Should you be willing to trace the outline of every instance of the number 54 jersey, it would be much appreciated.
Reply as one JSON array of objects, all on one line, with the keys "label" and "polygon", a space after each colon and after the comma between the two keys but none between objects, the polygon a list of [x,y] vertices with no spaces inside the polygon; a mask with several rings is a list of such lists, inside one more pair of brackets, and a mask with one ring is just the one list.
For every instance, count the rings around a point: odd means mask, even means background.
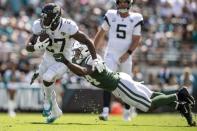
[{"label": "number 54 jersey", "polygon": [[62,53],[67,59],[71,61],[72,53],[72,46],[75,41],[72,37],[71,39],[70,36],[75,34],[78,30],[78,27],[75,22],[69,19],[61,18],[58,27],[53,31],[49,30],[51,29],[44,30],[41,28],[40,21],[39,19],[34,22],[32,29],[33,33],[38,35],[43,32],[47,33],[50,37],[51,41],[49,45],[46,49],[44,53],[42,61],[40,65],[39,66],[39,73],[41,77],[47,81],[55,81],[53,80],[58,79],[67,71],[67,67],[62,63],[55,61],[54,57],[53,56],[54,53]]},{"label": "number 54 jersey", "polygon": [[132,41],[132,35],[141,35],[141,25],[143,22],[143,18],[141,14],[132,12],[129,13],[129,16],[125,17],[126,18],[121,17],[117,10],[108,10],[105,15],[103,24],[100,26],[106,31],[108,31],[108,37],[107,52],[111,54],[114,54],[118,58],[124,54],[129,48],[130,45]]}]

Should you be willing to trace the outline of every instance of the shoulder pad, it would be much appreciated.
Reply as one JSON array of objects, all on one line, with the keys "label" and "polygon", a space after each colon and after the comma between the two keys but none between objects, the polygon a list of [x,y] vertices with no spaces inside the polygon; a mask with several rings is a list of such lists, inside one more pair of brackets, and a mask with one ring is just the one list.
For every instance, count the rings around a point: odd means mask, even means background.
[{"label": "shoulder pad", "polygon": [[111,9],[107,11],[105,15],[105,16],[116,15],[117,14],[117,10],[116,10]]},{"label": "shoulder pad", "polygon": [[75,34],[78,30],[78,27],[76,23],[72,20],[63,18],[63,22],[62,25],[61,30],[65,32],[66,34],[71,35]]},{"label": "shoulder pad", "polygon": [[143,18],[142,14],[138,13],[131,13],[130,17],[131,17],[134,22],[135,27],[140,24],[143,24]]},{"label": "shoulder pad", "polygon": [[33,24],[32,29],[33,34],[40,34],[42,30],[40,23],[40,19],[36,20],[35,20]]}]

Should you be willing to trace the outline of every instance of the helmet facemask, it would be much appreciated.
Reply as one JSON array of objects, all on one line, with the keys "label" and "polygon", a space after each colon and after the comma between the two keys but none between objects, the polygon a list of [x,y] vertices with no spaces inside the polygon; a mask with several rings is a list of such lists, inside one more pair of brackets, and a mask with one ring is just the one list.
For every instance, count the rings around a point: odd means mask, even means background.
[{"label": "helmet facemask", "polygon": [[[133,2],[133,0],[116,0],[116,6],[117,6],[117,9],[120,13],[126,13],[129,12],[129,10]],[[121,7],[120,3],[126,3],[129,4],[126,6],[124,5],[123,7]],[[124,6],[125,6],[125,7]]]},{"label": "helmet facemask", "polygon": [[90,56],[90,53],[87,47],[87,46],[79,44],[78,43],[75,47],[74,46],[72,50],[73,52],[73,57],[76,62],[76,63],[80,64],[84,58],[86,58],[89,54]]},{"label": "helmet facemask", "polygon": [[49,29],[53,26],[59,23],[60,18],[61,14],[61,9],[58,5],[54,4],[48,4],[42,9],[41,18],[41,27],[44,29]]}]

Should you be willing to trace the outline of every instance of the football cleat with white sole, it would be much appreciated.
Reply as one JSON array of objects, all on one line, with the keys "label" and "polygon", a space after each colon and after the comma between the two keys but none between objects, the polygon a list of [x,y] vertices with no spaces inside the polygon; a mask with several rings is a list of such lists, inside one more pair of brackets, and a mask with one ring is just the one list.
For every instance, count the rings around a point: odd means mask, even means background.
[{"label": "football cleat with white sole", "polygon": [[103,113],[105,112],[102,113],[99,115],[99,119],[104,121],[108,121],[108,118],[109,114],[107,113]]},{"label": "football cleat with white sole", "polygon": [[50,101],[50,104],[47,109],[45,106],[43,109],[42,116],[44,117],[48,117],[51,113],[52,107],[52,103]]},{"label": "football cleat with white sole", "polygon": [[57,119],[62,116],[63,113],[62,112],[60,109],[55,110],[57,111],[52,111],[50,115],[47,117],[46,122],[47,123],[49,124],[52,123]]},{"label": "football cleat with white sole", "polygon": [[12,118],[16,117],[16,113],[13,111],[9,111],[9,113],[8,113],[11,118],[12,116]]},{"label": "football cleat with white sole", "polygon": [[191,105],[187,103],[179,103],[177,109],[181,114],[183,116],[184,116],[187,121],[188,125],[191,126],[196,126],[196,123],[193,119],[193,117],[191,109]]},{"label": "football cleat with white sole", "polygon": [[133,107],[129,108],[131,109],[126,109],[126,107],[123,111],[123,120],[126,121],[131,121],[132,119],[133,118],[137,116],[137,113],[135,108]]},{"label": "football cleat with white sole", "polygon": [[124,109],[123,114],[123,120],[126,121],[131,121],[131,113],[130,109]]}]

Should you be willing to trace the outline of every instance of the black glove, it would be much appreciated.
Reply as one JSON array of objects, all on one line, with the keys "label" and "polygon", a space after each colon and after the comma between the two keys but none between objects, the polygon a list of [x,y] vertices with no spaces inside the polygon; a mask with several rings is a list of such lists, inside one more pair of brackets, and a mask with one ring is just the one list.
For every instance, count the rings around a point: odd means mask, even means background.
[{"label": "black glove", "polygon": [[57,54],[53,54],[53,56],[57,62],[62,62],[63,64],[66,60],[66,59],[62,53],[55,53]]}]

